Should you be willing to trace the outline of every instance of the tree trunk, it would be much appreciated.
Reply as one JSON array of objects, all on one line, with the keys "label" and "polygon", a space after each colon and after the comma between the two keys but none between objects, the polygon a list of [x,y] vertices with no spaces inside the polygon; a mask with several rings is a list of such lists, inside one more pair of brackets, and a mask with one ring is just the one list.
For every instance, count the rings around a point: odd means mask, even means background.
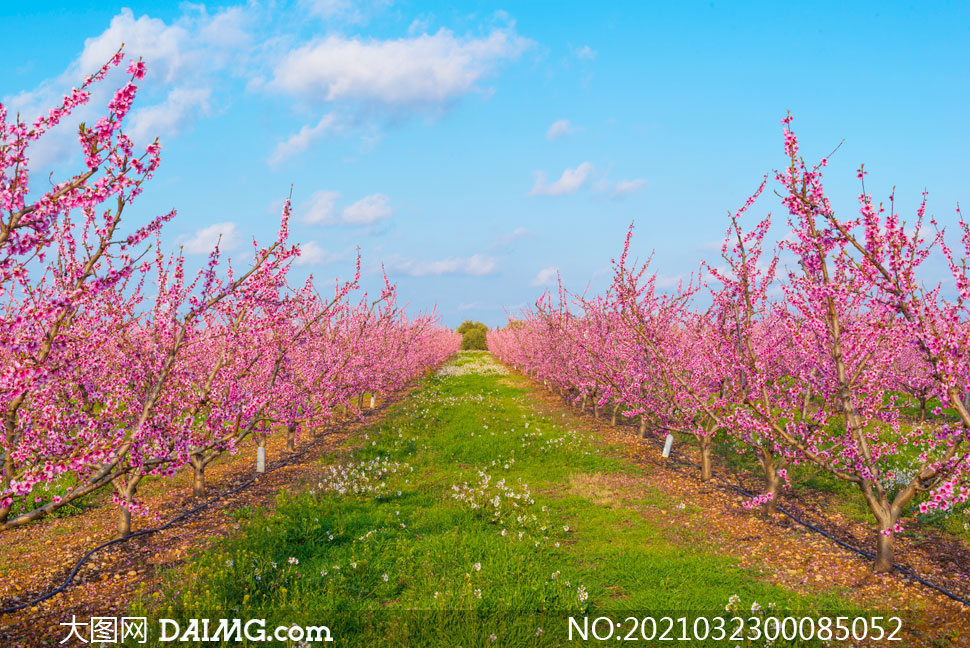
[{"label": "tree trunk", "polygon": [[701,481],[706,482],[712,478],[711,455],[711,438],[707,436],[698,437],[701,462]]},{"label": "tree trunk", "polygon": [[131,515],[130,506],[137,489],[137,486],[141,479],[140,475],[129,475],[129,481],[125,481],[121,478],[121,485],[115,484],[115,487],[120,497],[125,505],[119,505],[119,511],[116,538],[127,538],[131,533]]},{"label": "tree trunk", "polygon": [[759,449],[758,453],[763,467],[766,483],[766,493],[771,493],[771,499],[762,504],[762,511],[765,515],[770,516],[775,514],[777,510],[777,503],[781,480],[778,474],[773,457],[769,451],[765,449]]},{"label": "tree trunk", "polygon": [[374,395],[372,394],[370,398],[370,409],[375,409],[376,405],[376,399]]},{"label": "tree trunk", "polygon": [[288,451],[295,451],[295,433],[297,426],[296,422],[292,422],[288,425],[287,432],[287,447],[286,445]]},{"label": "tree trunk", "polygon": [[893,537],[891,533],[884,533],[888,530],[892,529],[895,523],[893,511],[889,504],[888,499],[884,493],[878,494],[873,492],[871,484],[864,483],[860,484],[865,500],[876,520],[877,546],[873,570],[878,573],[887,573],[892,571],[893,553]]},{"label": "tree trunk", "polygon": [[193,454],[190,458],[190,463],[193,469],[193,496],[199,498],[204,498],[206,493],[205,472],[205,463],[201,454]]},{"label": "tree trunk", "polygon": [[618,410],[620,407],[620,403],[616,403],[613,408],[612,412],[611,421],[611,426],[615,427],[617,424],[617,420]]},{"label": "tree trunk", "polygon": [[588,395],[584,394],[582,399],[580,411],[585,412],[586,410],[588,398]]},{"label": "tree trunk", "polygon": [[[7,492],[8,489],[15,473],[15,466],[13,457],[15,432],[15,419],[8,415],[4,422],[4,428],[5,450],[3,454],[2,469],[0,472],[0,492]],[[0,504],[0,523],[6,523],[13,504],[5,505]]]},{"label": "tree trunk", "polygon": [[884,573],[892,572],[893,566],[893,535],[886,535],[879,531],[877,535],[877,549],[875,562],[873,568],[875,572]]},{"label": "tree trunk", "polygon": [[204,498],[206,493],[205,472],[205,465],[194,467],[193,492],[194,497]]},{"label": "tree trunk", "polygon": [[639,427],[639,431],[641,438],[645,439],[648,437],[647,422],[645,415],[641,415]]},{"label": "tree trunk", "polygon": [[116,538],[127,538],[131,533],[131,515],[130,510],[122,506],[119,510],[118,522]]},{"label": "tree trunk", "polygon": [[365,394],[361,393],[358,398],[358,411],[362,411],[363,409],[363,403],[364,395]]},{"label": "tree trunk", "polygon": [[919,399],[920,401],[920,421],[925,421],[927,412],[927,398],[924,397]]}]

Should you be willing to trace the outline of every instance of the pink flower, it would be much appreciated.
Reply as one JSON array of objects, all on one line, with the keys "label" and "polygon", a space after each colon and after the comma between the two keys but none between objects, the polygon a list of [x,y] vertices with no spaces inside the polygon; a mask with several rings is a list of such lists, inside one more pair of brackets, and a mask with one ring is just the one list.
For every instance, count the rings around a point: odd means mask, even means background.
[{"label": "pink flower", "polygon": [[140,79],[144,78],[146,72],[146,68],[144,62],[140,60],[136,61],[132,61],[129,65],[127,69],[127,73],[132,76],[136,79]]}]

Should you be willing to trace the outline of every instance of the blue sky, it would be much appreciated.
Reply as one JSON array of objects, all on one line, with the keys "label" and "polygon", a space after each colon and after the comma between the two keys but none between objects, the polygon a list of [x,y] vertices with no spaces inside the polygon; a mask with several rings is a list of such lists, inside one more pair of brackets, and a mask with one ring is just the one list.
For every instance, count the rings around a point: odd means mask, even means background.
[{"label": "blue sky", "polygon": [[[714,255],[729,212],[739,206],[767,172],[783,164],[780,118],[791,109],[805,156],[814,160],[846,140],[828,168],[827,185],[837,210],[854,210],[859,189],[854,170],[865,161],[868,191],[884,199],[894,185],[902,214],[912,214],[924,188],[930,191],[930,211],[951,224],[956,203],[970,201],[970,127],[965,116],[970,102],[970,4],[866,3],[587,2],[465,3],[299,0],[218,5],[143,2],[1,3],[0,17],[6,33],[21,35],[0,42],[2,102],[32,118],[126,42],[129,56],[143,56],[149,67],[128,131],[143,143],[158,135],[163,143],[163,165],[134,210],[141,220],[175,207],[180,215],[166,227],[166,244],[182,244],[195,260],[219,232],[242,253],[252,235],[266,241],[275,231],[281,202],[293,186],[293,236],[307,251],[294,273],[327,282],[350,275],[355,247],[362,249],[366,287],[377,287],[381,262],[413,310],[435,306],[449,326],[468,318],[501,325],[506,312],[530,304],[559,271],[571,290],[602,289],[628,224],[636,221],[635,256],[654,254],[654,267],[669,285]],[[80,162],[68,123],[31,158],[36,170],[73,170]],[[756,209],[783,215],[777,198],[769,194]]]}]

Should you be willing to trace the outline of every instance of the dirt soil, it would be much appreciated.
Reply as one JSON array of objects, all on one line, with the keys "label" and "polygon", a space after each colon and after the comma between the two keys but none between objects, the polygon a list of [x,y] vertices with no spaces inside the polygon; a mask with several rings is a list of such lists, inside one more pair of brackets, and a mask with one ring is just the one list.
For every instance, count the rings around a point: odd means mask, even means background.
[{"label": "dirt soil", "polygon": [[[554,419],[566,421],[575,428],[589,430],[645,468],[642,474],[618,475],[607,483],[577,484],[573,487],[596,493],[605,503],[640,508],[643,515],[664,516],[670,520],[671,542],[678,542],[684,530],[702,530],[703,534],[689,533],[689,543],[706,536],[709,548],[736,559],[736,565],[765,580],[805,594],[836,590],[845,598],[870,610],[891,611],[906,618],[908,640],[894,645],[913,646],[970,646],[970,608],[900,573],[875,574],[868,560],[793,522],[780,513],[770,519],[743,507],[746,498],[717,481],[701,482],[698,469],[677,458],[663,459],[659,444],[641,439],[633,422],[611,426],[608,412],[597,418],[572,406],[555,393],[530,380],[535,408]],[[970,600],[970,552],[964,543],[940,532],[930,533],[918,541],[903,537],[896,538],[896,560],[926,579]],[[778,504],[844,541],[866,550],[874,546],[873,532],[866,526],[832,511],[823,493],[786,494]],[[655,488],[681,502],[670,508],[633,504]],[[733,482],[747,478],[755,488],[753,476],[733,475],[715,459],[714,470]],[[677,449],[699,464],[699,454],[683,443]]]},{"label": "dirt soil", "polygon": [[[570,488],[601,498],[603,505],[636,507],[644,516],[665,516],[670,522],[671,542],[682,542],[684,532],[699,531],[713,549],[733,557],[735,564],[755,576],[803,593],[838,590],[842,596],[868,609],[892,611],[907,617],[907,640],[898,646],[970,646],[970,609],[900,574],[873,574],[868,561],[779,515],[769,520],[742,507],[745,498],[715,481],[702,484],[695,468],[675,459],[663,460],[658,445],[640,440],[633,425],[610,426],[608,418],[596,419],[567,405],[555,394],[532,382],[534,406],[543,413],[561,420],[564,414],[573,426],[594,432],[645,470],[571,483]],[[271,438],[266,449],[271,466],[283,464],[240,491],[220,500],[166,530],[134,539],[95,553],[64,593],[16,613],[0,615],[0,647],[55,646],[67,634],[59,623],[96,616],[120,616],[141,586],[151,590],[161,571],[175,567],[240,527],[232,512],[244,506],[271,510],[281,489],[297,490],[317,480],[327,465],[318,458],[342,452],[358,430],[382,417],[384,408],[411,390],[414,385],[368,414],[364,422],[352,418],[335,424],[314,438],[302,440],[297,449],[313,448],[298,458],[288,459],[283,438]],[[106,498],[98,505],[75,516],[46,520],[0,535],[0,607],[27,601],[61,583],[80,555],[114,536],[117,510]],[[897,538],[897,558],[925,578],[970,598],[970,550],[962,543],[939,533],[917,540]],[[780,504],[855,546],[866,548],[872,537],[867,526],[830,512],[824,494],[786,494]],[[185,471],[174,477],[145,484],[142,496],[161,523],[198,504],[191,496],[191,472]],[[254,451],[223,458],[207,469],[208,491],[214,496],[246,481],[253,475]],[[657,489],[682,503],[669,508],[641,503],[646,489]],[[752,476],[731,474],[716,462],[715,470],[735,482]],[[150,518],[135,518],[135,529],[158,525]],[[682,445],[678,449],[696,461],[694,450]],[[698,533],[690,533],[690,541],[695,543]]]},{"label": "dirt soil", "polygon": [[[297,490],[319,478],[328,464],[319,458],[341,452],[359,430],[382,418],[387,407],[415,388],[417,383],[382,401],[375,410],[365,410],[363,421],[351,415],[318,431],[315,437],[300,439],[295,452],[310,449],[299,457],[286,450],[284,435],[274,435],[267,440],[267,473],[236,493],[227,496],[162,531],[137,537],[98,551],[85,563],[67,590],[47,600],[14,613],[0,614],[0,648],[47,646],[59,645],[71,629],[58,625],[72,620],[72,615],[86,622],[91,616],[122,616],[127,604],[134,599],[140,586],[150,591],[163,570],[172,569],[240,527],[232,512],[243,507],[272,511],[280,489]],[[62,583],[83,554],[115,537],[118,509],[104,496],[93,507],[70,517],[45,519],[0,535],[0,609],[32,600]],[[157,517],[133,517],[132,531],[158,526],[205,501],[192,498],[192,472],[185,469],[173,477],[144,482],[138,496]],[[245,446],[238,454],[222,456],[206,468],[207,492],[210,499],[249,480],[255,473],[255,444]]]}]

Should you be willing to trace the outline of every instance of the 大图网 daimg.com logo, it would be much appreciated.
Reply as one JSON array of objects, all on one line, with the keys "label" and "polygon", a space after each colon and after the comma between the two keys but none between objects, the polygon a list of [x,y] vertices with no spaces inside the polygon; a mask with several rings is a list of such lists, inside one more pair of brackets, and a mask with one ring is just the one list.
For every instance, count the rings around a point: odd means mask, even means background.
[{"label": "\u5927\u56fe\u7f51 daimg.com logo", "polygon": [[134,644],[173,642],[190,642],[194,644],[208,642],[246,641],[251,642],[286,642],[307,645],[319,642],[333,642],[330,627],[322,626],[281,625],[267,630],[266,619],[190,619],[181,623],[172,619],[161,618],[154,624],[145,617],[92,617],[87,621],[81,621],[72,615],[71,621],[61,623],[66,629],[60,645],[71,645],[123,643]]}]

